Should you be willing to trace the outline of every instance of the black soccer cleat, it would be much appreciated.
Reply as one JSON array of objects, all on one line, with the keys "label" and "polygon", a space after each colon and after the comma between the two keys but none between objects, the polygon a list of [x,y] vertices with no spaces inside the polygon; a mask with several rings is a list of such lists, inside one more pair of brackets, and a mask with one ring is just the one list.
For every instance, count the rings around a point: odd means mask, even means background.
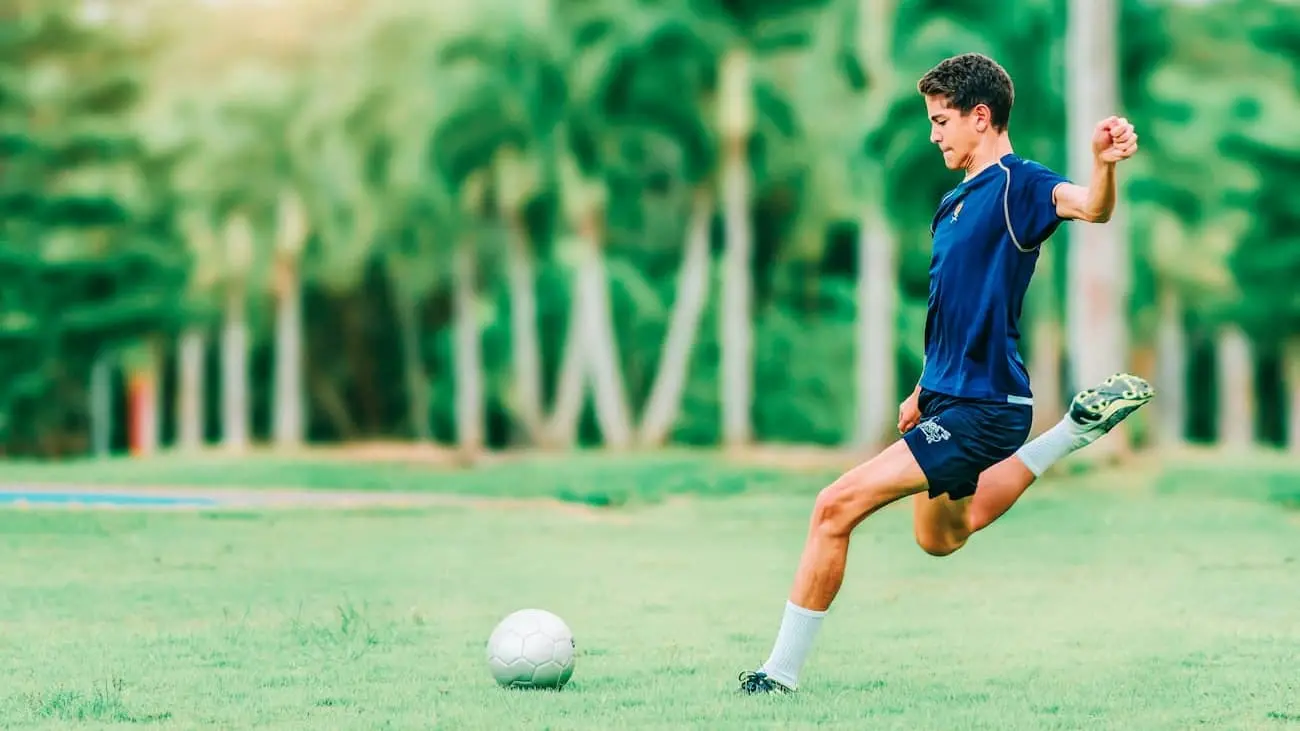
[{"label": "black soccer cleat", "polygon": [[739,676],[740,685],[737,692],[749,695],[774,694],[793,694],[795,690],[770,677],[764,671],[744,671]]},{"label": "black soccer cleat", "polygon": [[1080,391],[1072,400],[1068,417],[1086,432],[1092,433],[1094,439],[1110,431],[1130,414],[1143,406],[1153,398],[1154,390],[1147,381],[1137,376],[1125,373],[1118,373],[1109,377],[1098,386]]}]

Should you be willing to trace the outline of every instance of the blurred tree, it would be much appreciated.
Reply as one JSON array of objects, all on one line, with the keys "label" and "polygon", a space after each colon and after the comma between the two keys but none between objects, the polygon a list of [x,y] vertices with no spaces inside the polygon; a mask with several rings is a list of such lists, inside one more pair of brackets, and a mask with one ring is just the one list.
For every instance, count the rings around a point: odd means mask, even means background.
[{"label": "blurred tree", "polygon": [[[1187,153],[1164,134],[1165,125],[1185,125],[1185,120],[1167,116],[1166,99],[1151,92],[1158,76],[1170,68],[1177,34],[1141,32],[1140,28],[1165,27],[1172,21],[1170,9],[1161,5],[1127,2],[1120,4],[1120,81],[1123,110],[1137,126],[1141,140],[1141,153],[1124,164],[1120,203],[1129,213],[1129,258],[1133,271],[1129,311],[1133,369],[1151,379],[1160,397],[1146,410],[1154,425],[1144,435],[1160,445],[1179,445],[1186,439],[1188,420],[1187,384],[1189,341],[1185,320],[1187,299],[1192,295],[1192,282],[1178,273],[1179,265],[1188,260],[1179,254],[1188,250],[1187,191],[1177,185],[1177,173],[1171,176],[1170,153],[1176,156]],[[1141,416],[1129,423],[1143,424]]]},{"label": "blurred tree", "polygon": [[182,299],[187,261],[148,193],[146,166],[167,164],[148,157],[126,119],[139,95],[139,49],[107,26],[90,24],[74,2],[8,3],[0,10],[7,29],[0,39],[0,112],[5,128],[0,145],[0,341],[0,447],[17,452],[64,453],[86,449],[89,386],[94,364],[118,349],[138,346],[180,324],[186,314]]},{"label": "blurred tree", "polygon": [[[888,438],[897,400],[919,373],[929,248],[926,226],[936,201],[954,182],[929,143],[914,80],[942,57],[971,49],[1001,60],[1017,81],[1016,150],[1062,170],[1075,143],[1066,135],[1064,10],[1061,0],[1034,0],[993,15],[976,2],[633,0],[615,4],[558,0],[521,6],[501,0],[229,3],[191,7],[141,0],[107,5],[119,31],[166,37],[165,53],[140,57],[145,107],[95,129],[143,139],[131,162],[129,216],[114,230],[141,229],[178,256],[175,322],[151,329],[162,336],[182,326],[176,406],[178,442],[201,443],[207,330],[218,314],[225,324],[222,426],[233,444],[268,436],[290,445],[309,429],[320,438],[399,434],[459,441],[469,454],[487,445],[749,441],[871,442]],[[1120,25],[1159,31],[1118,34],[1118,96],[1143,131],[1143,154],[1125,171],[1125,207],[1134,232],[1129,323],[1135,368],[1159,371],[1159,438],[1179,438],[1187,422],[1204,432],[1219,408],[1222,435],[1279,434],[1284,409],[1274,405],[1276,361],[1294,349],[1286,307],[1288,210],[1277,196],[1294,167],[1284,129],[1296,73],[1284,5],[1259,0],[1235,6],[1119,2]],[[1026,311],[1025,344],[1042,420],[1056,420],[1061,404],[1060,272],[1055,243],[1044,250]],[[47,331],[16,325],[41,297],[18,285],[4,292],[6,393],[35,382],[68,419],[41,432],[81,430],[85,386],[59,389],[8,358],[46,344]],[[103,387],[89,400],[101,410],[120,399],[110,357],[147,376],[163,364],[143,331],[88,356],[86,382]],[[1221,394],[1180,356],[1218,338]],[[34,169],[22,135],[5,136],[8,184]],[[3,245],[6,275],[48,263],[10,241]],[[135,378],[131,390],[144,404],[166,400],[158,379]],[[144,445],[161,434],[155,417],[130,432]],[[33,399],[1,412],[29,428]],[[715,205],[721,216],[718,271],[712,266]],[[93,431],[100,446],[120,437],[103,421]],[[54,358],[75,368],[78,341]],[[65,134],[61,126],[40,128],[42,141]],[[37,128],[26,116],[12,130]]]},{"label": "blurred tree", "polygon": [[829,4],[822,0],[779,2],[771,0],[696,0],[690,3],[699,33],[718,52],[717,127],[721,137],[720,181],[725,240],[721,277],[721,297],[718,325],[722,442],[728,446],[742,446],[753,439],[754,357],[754,232],[751,224],[755,176],[763,164],[750,158],[756,143],[772,142],[771,132],[793,133],[793,116],[781,91],[771,59],[808,44],[818,14]]},{"label": "blurred tree", "polygon": [[1288,193],[1300,177],[1300,137],[1294,133],[1292,120],[1300,116],[1300,47],[1294,42],[1300,35],[1300,14],[1292,4],[1259,0],[1236,9],[1230,22],[1234,44],[1254,52],[1234,60],[1233,73],[1223,68],[1218,73],[1233,84],[1224,90],[1224,104],[1232,110],[1232,124],[1221,129],[1220,150],[1257,172],[1256,184],[1234,196],[1233,203],[1251,213],[1227,262],[1236,282],[1236,295],[1230,311],[1260,348],[1280,351],[1287,397],[1286,441],[1291,451],[1300,454],[1300,300],[1295,283],[1300,274],[1300,214]]},{"label": "blurred tree", "polygon": [[[624,180],[638,195],[646,193],[646,176],[657,174],[643,167],[632,150],[655,149],[677,155],[683,167],[665,171],[670,179],[697,185],[709,168],[707,130],[696,103],[703,92],[698,78],[701,46],[679,20],[632,3],[618,10],[588,8],[577,3],[557,3],[557,23],[542,23],[527,14],[513,25],[496,24],[449,46],[446,59],[455,69],[468,70],[480,87],[463,95],[459,110],[442,128],[439,144],[452,182],[474,170],[491,169],[497,210],[506,223],[517,405],[524,425],[535,441],[567,444],[576,428],[584,375],[590,376],[603,440],[612,446],[627,446],[637,432],[644,443],[657,443],[666,436],[683,387],[690,345],[706,297],[708,198],[697,191],[689,251],[682,272],[685,294],[674,314],[641,430],[633,429],[626,374],[608,293],[610,230],[623,225],[614,215]],[[535,342],[534,257],[522,213],[529,200],[538,201],[544,191],[554,195],[563,216],[556,254],[573,268],[573,299],[552,419],[542,427],[541,359]],[[634,270],[620,269],[625,283],[641,286]]]},{"label": "blurred tree", "polygon": [[[186,238],[197,262],[192,278],[191,297],[203,304],[219,283],[223,293],[221,428],[227,447],[244,448],[251,438],[254,391],[249,385],[252,352],[260,341],[261,293],[266,286],[275,305],[270,315],[274,336],[271,388],[271,434],[278,446],[296,446],[304,440],[307,419],[303,377],[305,363],[301,260],[312,222],[305,201],[307,166],[316,150],[303,149],[304,128],[311,124],[312,79],[300,73],[320,36],[302,31],[336,19],[348,6],[334,3],[333,12],[315,16],[294,2],[268,7],[153,7],[148,16],[156,33],[170,40],[152,68],[147,109],[139,121],[152,146],[182,157],[171,182],[179,195],[174,206],[186,222]],[[196,447],[202,434],[204,324],[194,323],[181,337],[178,431],[182,445]]]},{"label": "blurred tree", "polygon": [[[382,215],[379,249],[398,330],[409,427],[419,442],[432,440],[430,372],[424,355],[426,334],[421,308],[430,296],[457,278],[464,305],[461,332],[469,347],[478,350],[476,330],[463,327],[478,315],[469,286],[477,283],[457,276],[453,264],[462,220],[453,189],[437,166],[436,129],[453,114],[462,93],[470,91],[450,82],[438,69],[440,51],[452,40],[441,16],[399,5],[401,12],[376,8],[376,22],[357,33],[357,48],[341,57],[348,60],[354,55],[371,59],[363,74],[341,71],[359,87],[358,103],[378,110],[373,126],[367,128],[373,153],[378,172],[375,193]],[[482,395],[469,388],[461,398],[462,419],[480,424]],[[462,423],[457,432],[466,432],[465,449],[477,451],[475,429]],[[467,359],[461,367],[472,373],[482,367]],[[337,66],[340,55],[335,49],[325,61]],[[460,253],[455,265],[465,267],[473,263]],[[457,380],[475,382],[478,376],[458,373]]]},{"label": "blurred tree", "polygon": [[1170,7],[1165,20],[1177,42],[1166,46],[1142,91],[1140,109],[1151,134],[1144,138],[1144,152],[1151,160],[1133,189],[1136,197],[1151,209],[1147,258],[1159,279],[1163,360],[1162,432],[1182,432],[1187,419],[1180,396],[1188,391],[1204,395],[1205,388],[1187,385],[1180,321],[1186,315],[1216,332],[1218,357],[1217,422],[1220,438],[1239,446],[1254,442],[1257,398],[1255,347],[1279,348],[1297,324],[1278,305],[1288,300],[1280,288],[1287,275],[1287,234],[1294,219],[1274,191],[1294,168],[1287,165],[1299,148],[1283,131],[1286,119],[1298,111],[1294,62],[1266,42],[1300,19],[1278,3],[1261,0],[1236,6]]},{"label": "blurred tree", "polygon": [[[616,354],[609,354],[613,339],[603,338],[609,309],[585,297],[600,296],[604,285],[602,259],[589,257],[583,260],[596,267],[596,290],[579,286],[575,294],[563,367],[554,415],[548,423],[543,418],[542,359],[536,332],[535,257],[524,215],[527,205],[539,195],[539,182],[566,201],[567,226],[600,237],[592,216],[599,215],[602,192],[584,177],[573,160],[571,122],[589,100],[579,95],[577,71],[581,59],[564,32],[528,13],[510,23],[488,22],[485,15],[442,49],[440,63],[460,89],[445,118],[436,126],[433,158],[451,190],[472,186],[480,197],[472,212],[478,217],[495,207],[506,230],[514,372],[514,408],[529,438],[537,444],[570,444],[576,435],[585,379],[594,358],[613,366],[612,376],[621,377]],[[606,440],[623,445],[630,439],[629,419],[620,383],[609,381],[610,368],[604,368],[604,387],[596,390]],[[576,252],[588,247],[579,236],[566,247]]]}]

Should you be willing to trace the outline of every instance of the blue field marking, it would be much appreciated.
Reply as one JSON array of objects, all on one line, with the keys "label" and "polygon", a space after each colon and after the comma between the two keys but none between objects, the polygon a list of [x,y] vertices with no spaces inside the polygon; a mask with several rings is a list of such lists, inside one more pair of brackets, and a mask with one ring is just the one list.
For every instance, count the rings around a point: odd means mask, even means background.
[{"label": "blue field marking", "polygon": [[125,507],[207,507],[221,505],[215,498],[197,496],[150,495],[97,491],[67,491],[33,490],[21,488],[0,488],[0,506],[9,505],[48,506],[67,507],[76,506]]}]

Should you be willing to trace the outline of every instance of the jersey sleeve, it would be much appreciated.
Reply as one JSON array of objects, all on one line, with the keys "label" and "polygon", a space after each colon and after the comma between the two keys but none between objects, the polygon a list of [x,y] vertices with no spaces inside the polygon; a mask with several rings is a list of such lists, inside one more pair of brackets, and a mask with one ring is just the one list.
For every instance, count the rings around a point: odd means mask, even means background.
[{"label": "jersey sleeve", "polygon": [[1008,195],[1007,220],[1017,246],[1026,251],[1035,249],[1048,239],[1064,220],[1057,215],[1052,193],[1058,184],[1071,181],[1045,166],[1035,162],[1027,161],[1020,165],[1012,172]]}]

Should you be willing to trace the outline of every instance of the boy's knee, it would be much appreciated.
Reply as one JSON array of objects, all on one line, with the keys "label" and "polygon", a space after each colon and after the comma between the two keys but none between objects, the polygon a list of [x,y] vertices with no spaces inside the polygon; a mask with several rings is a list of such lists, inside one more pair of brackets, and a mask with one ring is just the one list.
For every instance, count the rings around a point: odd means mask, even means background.
[{"label": "boy's knee", "polygon": [[849,489],[839,481],[824,488],[819,492],[814,505],[812,520],[814,528],[820,532],[835,536],[847,535],[857,521],[856,510],[851,501]]},{"label": "boy's knee", "polygon": [[867,517],[898,497],[885,491],[849,478],[841,478],[819,492],[813,509],[813,527],[825,535],[840,537],[849,535],[855,527]]},{"label": "boy's knee", "polygon": [[964,546],[968,537],[955,535],[949,532],[938,532],[916,531],[915,537],[918,544],[927,554],[937,557],[944,557],[953,554]]},{"label": "boy's knee", "polygon": [[840,537],[847,536],[865,518],[881,508],[924,487],[926,478],[906,445],[900,440],[873,459],[847,472],[819,492],[815,502],[812,519],[812,528],[825,535]]}]

